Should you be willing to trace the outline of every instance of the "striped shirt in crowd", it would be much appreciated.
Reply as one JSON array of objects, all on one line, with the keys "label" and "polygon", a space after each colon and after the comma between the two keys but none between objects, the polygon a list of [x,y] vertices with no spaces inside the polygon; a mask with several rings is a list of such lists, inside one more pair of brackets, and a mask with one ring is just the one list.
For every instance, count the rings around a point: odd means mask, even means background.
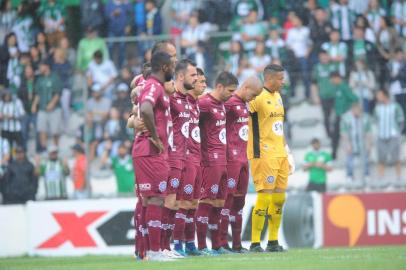
[{"label": "striped shirt in crowd", "polygon": [[400,136],[403,127],[404,121],[404,115],[402,110],[399,104],[395,102],[392,102],[388,104],[378,104],[375,109],[374,115],[376,119],[377,123],[377,131],[378,139],[387,139],[394,138]]},{"label": "striped shirt in crowd", "polygon": [[21,130],[21,117],[25,115],[25,111],[22,103],[20,99],[16,98],[8,102],[2,101],[0,101],[0,124],[1,130],[11,132],[20,132]]}]

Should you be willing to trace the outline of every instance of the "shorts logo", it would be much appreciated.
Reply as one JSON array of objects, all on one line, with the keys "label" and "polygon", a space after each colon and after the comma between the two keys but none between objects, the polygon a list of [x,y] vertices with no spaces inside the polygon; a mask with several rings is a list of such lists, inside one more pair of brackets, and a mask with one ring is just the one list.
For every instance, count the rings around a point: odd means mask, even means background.
[{"label": "shorts logo", "polygon": [[236,184],[236,180],[232,178],[229,178],[227,182],[228,188],[231,189],[235,188]]},{"label": "shorts logo", "polygon": [[219,186],[217,184],[213,184],[215,185],[212,185],[210,189],[211,189],[211,191],[213,194],[217,194],[219,190]]},{"label": "shorts logo", "polygon": [[149,183],[145,183],[143,184],[139,184],[139,190],[142,191],[147,191],[151,190],[151,184]]},{"label": "shorts logo", "polygon": [[268,176],[266,180],[267,180],[268,183],[272,184],[274,181],[274,176]]},{"label": "shorts logo", "polygon": [[180,179],[174,178],[170,180],[170,184],[172,188],[178,188],[179,186],[179,182],[180,184],[179,180]]},{"label": "shorts logo", "polygon": [[184,192],[189,195],[192,194],[193,190],[193,186],[190,184],[188,184],[184,186]]},{"label": "shorts logo", "polygon": [[166,181],[162,181],[160,182],[158,187],[160,192],[165,192],[167,187],[167,183]]}]

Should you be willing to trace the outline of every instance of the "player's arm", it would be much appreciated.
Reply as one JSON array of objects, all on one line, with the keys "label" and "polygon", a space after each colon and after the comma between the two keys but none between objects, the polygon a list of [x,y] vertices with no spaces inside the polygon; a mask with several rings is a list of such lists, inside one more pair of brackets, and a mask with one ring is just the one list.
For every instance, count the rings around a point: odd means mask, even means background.
[{"label": "player's arm", "polygon": [[146,128],[149,132],[151,135],[150,141],[158,148],[159,152],[162,152],[164,149],[163,145],[157,133],[156,128],[154,117],[153,105],[149,102],[143,102],[141,105],[140,110],[140,114]]},{"label": "player's arm", "polygon": [[287,154],[287,158],[289,163],[289,174],[293,174],[295,172],[295,168],[296,168],[294,159],[290,149],[287,143],[286,144],[286,140],[284,136],[284,146]]}]

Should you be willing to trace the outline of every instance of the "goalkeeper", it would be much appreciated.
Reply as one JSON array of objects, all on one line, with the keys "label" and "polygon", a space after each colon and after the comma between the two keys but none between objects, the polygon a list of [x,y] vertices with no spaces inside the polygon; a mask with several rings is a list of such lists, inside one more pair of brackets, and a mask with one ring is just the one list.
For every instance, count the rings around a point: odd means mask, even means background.
[{"label": "goalkeeper", "polygon": [[255,188],[258,193],[256,203],[252,213],[252,231],[250,252],[264,252],[260,244],[260,239],[263,228],[266,215],[268,216],[268,223],[269,227],[268,240],[266,251],[271,252],[279,252],[284,251],[283,247],[278,244],[278,233],[281,222],[282,214],[282,210],[285,200],[285,194],[288,182],[288,175],[292,173],[294,169],[293,158],[291,157],[289,149],[285,141],[283,129],[284,115],[284,108],[280,93],[284,82],[284,68],[279,65],[271,64],[266,66],[263,73],[264,79],[264,88],[261,94],[249,103],[250,116],[249,121],[249,134],[247,150],[248,157],[250,161],[250,169],[254,182]]}]

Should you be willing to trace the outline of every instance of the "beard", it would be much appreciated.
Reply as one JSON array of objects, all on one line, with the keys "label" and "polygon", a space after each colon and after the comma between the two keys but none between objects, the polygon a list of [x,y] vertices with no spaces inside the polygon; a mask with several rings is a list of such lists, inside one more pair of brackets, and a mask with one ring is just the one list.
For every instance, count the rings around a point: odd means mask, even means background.
[{"label": "beard", "polygon": [[169,73],[165,73],[165,78],[164,76],[165,82],[168,82],[172,80],[173,78],[173,74],[168,72]]},{"label": "beard", "polygon": [[190,90],[194,89],[194,86],[191,84],[186,82],[185,81],[183,85],[186,90]]}]

